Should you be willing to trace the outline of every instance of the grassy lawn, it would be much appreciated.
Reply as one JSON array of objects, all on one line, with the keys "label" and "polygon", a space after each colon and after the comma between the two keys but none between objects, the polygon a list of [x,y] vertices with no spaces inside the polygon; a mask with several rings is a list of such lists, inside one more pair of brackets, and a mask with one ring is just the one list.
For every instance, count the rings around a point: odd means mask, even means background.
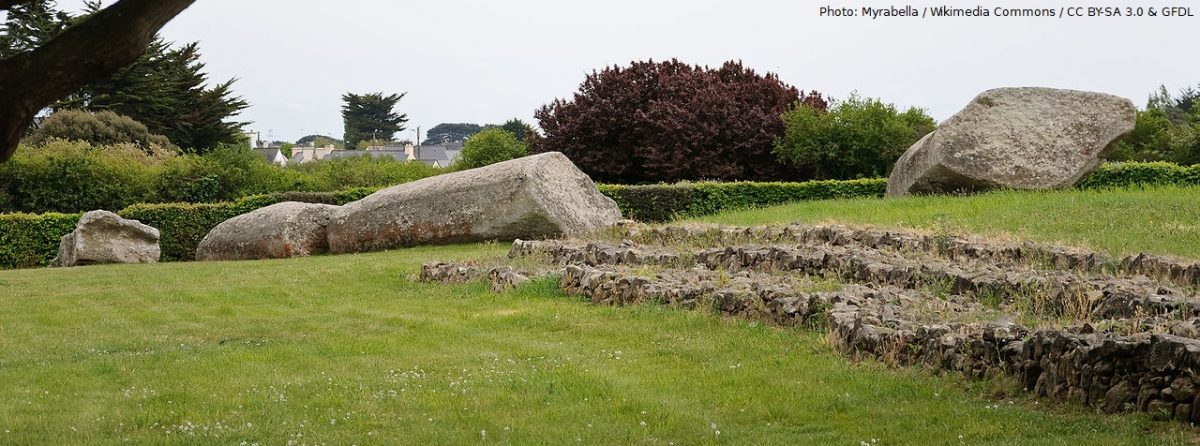
[{"label": "grassy lawn", "polygon": [[1005,191],[958,198],[936,197],[911,197],[896,199],[856,199],[812,202],[729,213],[699,219],[705,221],[741,225],[799,221],[812,222],[831,222],[909,227],[960,233],[971,232],[1010,237],[1016,240],[1032,240],[1086,247],[1115,256],[1148,252],[1200,259],[1200,187],[1176,188],[1161,188],[1106,191],[1076,190],[1049,192],[1025,192]]},{"label": "grassy lawn", "polygon": [[482,244],[278,261],[107,266],[0,272],[0,444],[672,444],[1183,444],[1196,438],[1189,428],[1134,415],[1109,417],[1074,408],[1044,408],[1029,401],[992,398],[1005,383],[975,383],[916,370],[890,370],[874,363],[850,363],[828,349],[820,333],[766,327],[705,314],[654,307],[624,308],[596,307],[562,296],[545,280],[499,296],[478,285],[444,286],[413,283],[412,277],[423,260],[493,256],[505,251],[504,245]]}]

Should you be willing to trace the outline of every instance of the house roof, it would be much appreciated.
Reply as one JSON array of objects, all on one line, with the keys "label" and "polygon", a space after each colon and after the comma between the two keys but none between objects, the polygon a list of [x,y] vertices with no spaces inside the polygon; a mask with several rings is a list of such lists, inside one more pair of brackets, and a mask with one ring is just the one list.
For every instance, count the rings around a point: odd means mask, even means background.
[{"label": "house roof", "polygon": [[455,161],[458,157],[462,147],[462,143],[452,143],[450,144],[421,146],[418,151],[418,158],[428,164],[432,164],[433,161],[437,161],[443,167],[448,166]]},{"label": "house roof", "polygon": [[269,163],[275,163],[280,157],[280,148],[254,148],[253,151],[264,157],[265,160]]},{"label": "house roof", "polygon": [[382,149],[362,150],[340,150],[331,152],[328,157],[333,159],[353,157],[369,156],[375,159],[386,158],[392,158],[400,161],[404,161],[408,158],[403,148],[396,149],[394,148],[380,148]]}]

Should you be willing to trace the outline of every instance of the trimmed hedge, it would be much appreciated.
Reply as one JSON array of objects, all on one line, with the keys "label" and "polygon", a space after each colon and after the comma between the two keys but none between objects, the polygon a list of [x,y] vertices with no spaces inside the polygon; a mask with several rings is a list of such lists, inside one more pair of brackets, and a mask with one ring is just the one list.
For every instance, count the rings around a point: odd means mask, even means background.
[{"label": "trimmed hedge", "polygon": [[1200,185],[1200,165],[1184,166],[1166,162],[1131,162],[1127,163],[1112,163],[1103,165],[1077,186],[1080,188],[1099,189],[1137,187],[1152,185],[1166,185],[1185,186]]},{"label": "trimmed hedge", "polygon": [[[285,192],[252,196],[233,202],[198,204],[177,203],[173,204],[136,204],[117,212],[123,217],[136,220],[159,229],[161,234],[162,261],[185,261],[194,259],[196,246],[212,228],[230,218],[279,202],[292,201],[341,205],[369,195],[374,189],[361,188],[337,192]],[[0,214],[0,269],[24,268],[46,266],[57,255],[60,239],[73,230],[82,214],[68,214],[48,213],[39,215],[29,214]]]},{"label": "trimmed hedge", "polygon": [[57,254],[61,238],[72,231],[82,214],[69,214],[49,213],[40,215],[28,214],[0,214],[0,269],[26,268],[42,266],[47,266]]},{"label": "trimmed hedge", "polygon": [[627,218],[648,222],[660,222],[682,217],[706,215],[732,209],[767,206],[799,201],[865,197],[882,197],[886,191],[886,179],[873,179],[812,181],[796,183],[772,182],[768,183],[746,182],[719,183],[715,182],[685,183],[670,185],[623,186],[619,185],[599,185],[601,192],[614,199]]},{"label": "trimmed hedge", "polygon": [[[613,199],[627,217],[646,222],[660,222],[682,217],[700,216],[732,209],[775,205],[798,201],[884,196],[886,189],[886,179],[812,181],[800,183],[708,182],[636,186],[598,184],[601,192]],[[224,220],[279,202],[292,201],[340,205],[361,199],[376,189],[359,188],[336,192],[282,192],[251,196],[232,202],[201,204],[135,204],[117,213],[124,217],[137,220],[161,230],[162,261],[194,260],[196,246],[211,229]],[[0,269],[22,268],[48,265],[57,254],[59,240],[74,228],[81,214],[0,214]],[[1103,165],[1078,186],[1093,189],[1139,187],[1150,185],[1200,185],[1200,165],[1187,167],[1163,162],[1147,163],[1119,163]]]},{"label": "trimmed hedge", "polygon": [[123,217],[140,221],[161,230],[160,244],[162,252],[162,261],[181,261],[194,260],[197,245],[215,226],[228,219],[270,205],[287,201],[341,205],[360,199],[375,191],[371,189],[360,188],[336,192],[284,192],[250,196],[234,202],[199,204],[176,203],[172,204],[140,204],[131,206],[118,213]]}]

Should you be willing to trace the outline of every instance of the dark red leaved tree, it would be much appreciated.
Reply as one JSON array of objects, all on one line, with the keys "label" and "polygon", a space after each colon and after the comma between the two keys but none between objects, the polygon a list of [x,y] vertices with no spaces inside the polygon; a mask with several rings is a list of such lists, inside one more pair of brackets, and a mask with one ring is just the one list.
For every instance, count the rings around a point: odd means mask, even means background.
[{"label": "dark red leaved tree", "polygon": [[783,134],[784,126],[780,117],[790,105],[799,101],[824,109],[827,104],[820,94],[813,92],[801,96],[799,90],[781,82],[774,74],[760,75],[738,62],[728,62],[718,69],[688,65],[673,59],[666,62],[634,62],[630,67],[610,67],[588,76],[571,101],[556,100],[534,113],[545,133],[534,146],[535,151],[561,151],[596,181],[626,183],[672,182],[682,180],[772,180],[793,178],[772,153],[774,140]]}]

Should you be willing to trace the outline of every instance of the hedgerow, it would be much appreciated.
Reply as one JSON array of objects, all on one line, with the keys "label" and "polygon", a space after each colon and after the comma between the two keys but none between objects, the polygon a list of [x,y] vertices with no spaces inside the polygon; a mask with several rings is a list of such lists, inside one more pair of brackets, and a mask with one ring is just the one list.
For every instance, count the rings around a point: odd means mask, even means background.
[{"label": "hedgerow", "polygon": [[[708,182],[629,186],[599,184],[600,191],[614,200],[626,217],[645,222],[661,222],[683,217],[701,216],[732,209],[767,206],[799,201],[883,196],[886,190],[886,179],[875,179],[815,181],[798,183],[770,182],[738,182],[726,183]],[[277,192],[250,196],[235,201],[196,204],[180,203],[131,205],[118,212],[123,217],[137,220],[161,230],[162,261],[184,261],[194,259],[196,246],[213,227],[230,218],[279,202],[292,201],[340,205],[361,199],[377,189],[357,188],[335,192]],[[59,239],[73,229],[81,214],[48,213],[44,214],[0,214],[0,269],[47,266],[57,253]],[[1105,164],[1077,187],[1093,189],[1139,187],[1158,185],[1200,185],[1200,165],[1187,167],[1163,162]]]},{"label": "hedgerow", "polygon": [[49,213],[40,215],[28,214],[0,214],[0,269],[26,268],[50,265],[50,261],[57,255],[60,239],[73,230],[80,218],[80,214],[69,214]]},{"label": "hedgerow", "polygon": [[683,183],[668,185],[621,186],[613,185],[600,185],[601,192],[614,199],[626,217],[641,221],[654,222],[666,221],[679,217],[707,215],[730,209],[766,206],[798,201],[864,197],[882,197],[886,190],[886,179],[861,179],[857,180],[841,180],[813,181],[797,183],[775,182],[768,183],[746,182],[719,183],[715,182]]}]

